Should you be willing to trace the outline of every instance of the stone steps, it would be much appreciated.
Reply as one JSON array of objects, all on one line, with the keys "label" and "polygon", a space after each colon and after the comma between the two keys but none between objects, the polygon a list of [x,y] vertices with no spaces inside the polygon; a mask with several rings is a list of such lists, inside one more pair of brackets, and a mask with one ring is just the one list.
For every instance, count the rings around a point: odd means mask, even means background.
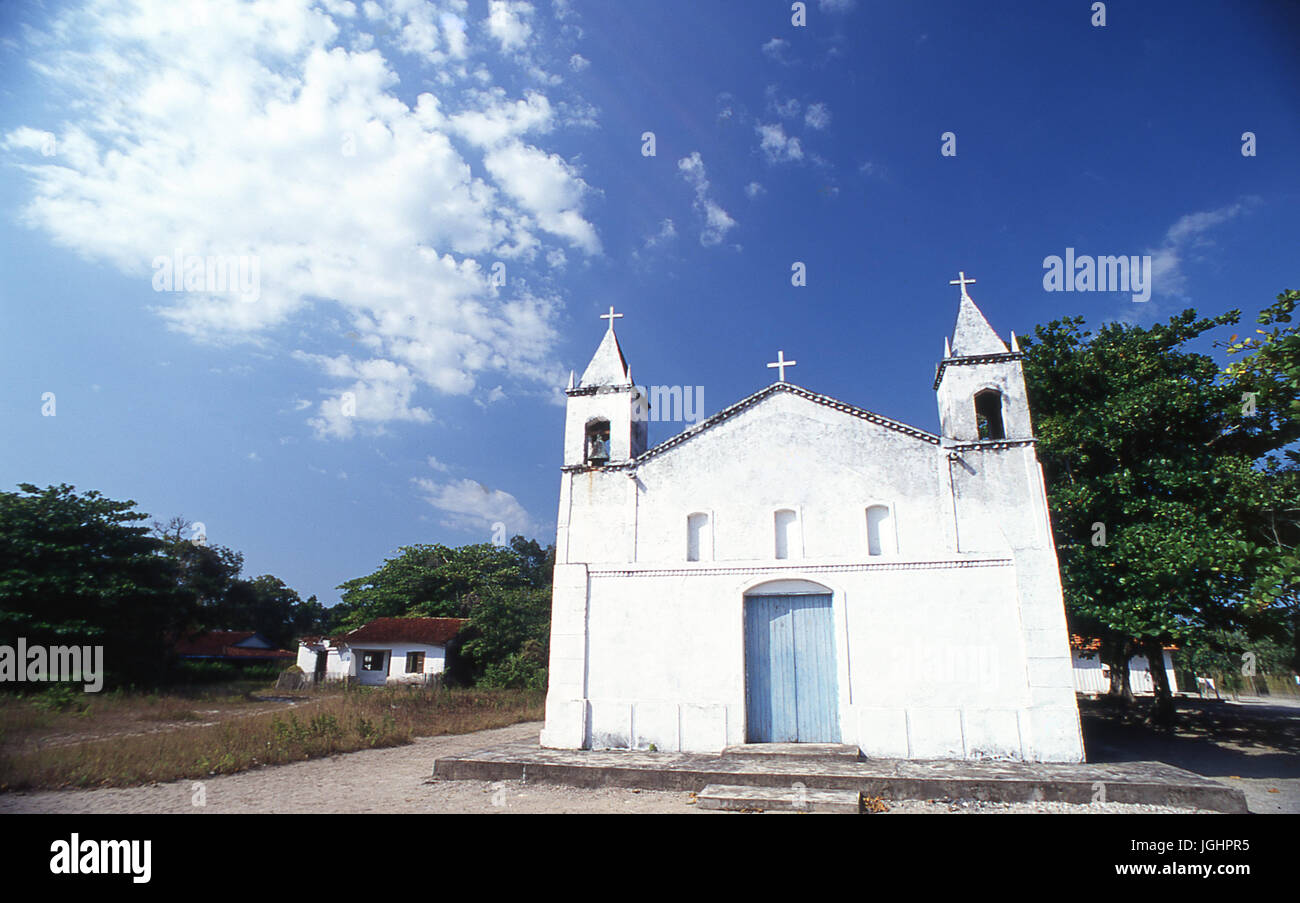
[{"label": "stone steps", "polygon": [[1033,763],[1000,761],[857,759],[844,750],[812,750],[813,758],[805,758],[806,749],[786,755],[732,748],[725,755],[617,750],[577,750],[540,747],[536,741],[521,741],[459,755],[439,757],[434,763],[434,777],[445,780],[521,781],[565,784],[576,787],[620,787],[700,793],[711,786],[747,787],[776,797],[802,784],[808,791],[846,792],[886,800],[960,799],[993,802],[1091,802],[1101,792],[1109,802],[1155,804],[1233,812],[1248,812],[1242,790],[1159,762],[1122,762],[1101,764]]},{"label": "stone steps", "polygon": [[856,762],[863,758],[860,750],[856,745],[827,743],[763,743],[732,746],[724,748],[722,756],[732,758],[752,758],[756,761],[797,760]]},{"label": "stone steps", "polygon": [[696,806],[701,809],[740,812],[790,812],[856,814],[860,812],[860,794],[856,791],[710,784],[696,795]]}]

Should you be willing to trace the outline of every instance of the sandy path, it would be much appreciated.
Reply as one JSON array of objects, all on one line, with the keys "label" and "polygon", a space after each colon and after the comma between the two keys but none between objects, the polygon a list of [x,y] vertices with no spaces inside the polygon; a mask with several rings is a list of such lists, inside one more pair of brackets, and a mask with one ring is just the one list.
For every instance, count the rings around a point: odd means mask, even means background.
[{"label": "sandy path", "polygon": [[[0,813],[395,813],[691,813],[697,811],[687,793],[617,789],[587,790],[551,785],[516,782],[435,781],[430,778],[435,757],[463,753],[501,743],[536,738],[542,725],[537,722],[463,735],[421,738],[406,746],[364,751],[208,779],[203,782],[204,806],[194,804],[196,782],[186,781],[132,788],[0,794]],[[891,803],[892,813],[1014,812],[1187,812],[1165,807],[1115,804],[1075,805],[1056,803],[1022,804],[955,804],[910,801]]]}]

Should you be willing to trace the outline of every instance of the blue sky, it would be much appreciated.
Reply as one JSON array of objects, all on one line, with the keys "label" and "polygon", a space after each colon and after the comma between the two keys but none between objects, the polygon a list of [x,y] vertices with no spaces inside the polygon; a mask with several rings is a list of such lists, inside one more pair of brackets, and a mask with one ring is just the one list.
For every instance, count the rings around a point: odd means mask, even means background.
[{"label": "blue sky", "polygon": [[[404,543],[489,541],[493,524],[553,542],[566,377],[590,360],[614,304],[622,345],[639,384],[701,386],[707,415],[770,383],[777,349],[798,362],[788,380],[933,431],[938,425],[931,378],[957,311],[956,272],[974,275],[973,297],[1003,337],[1064,316],[1149,323],[1183,309],[1259,311],[1282,289],[1300,287],[1294,217],[1299,200],[1300,18],[1280,2],[1108,3],[1101,28],[1087,2],[810,2],[801,28],[785,2],[404,0],[389,2],[94,2],[3,4],[0,13],[0,483],[68,483],[136,501],[149,514],[203,522],[210,540],[244,552],[247,574],[271,573],[330,604],[338,582],[367,573]],[[1044,259],[1072,247],[1079,254],[1151,256],[1153,296],[1044,291]],[[156,260],[177,253],[257,263],[256,291],[155,291]],[[651,423],[652,443],[676,433],[683,424]],[[790,285],[794,262],[807,265],[807,286]],[[940,154],[943,132],[956,135],[956,156]],[[55,393],[55,416],[42,416],[44,393]],[[1255,133],[1256,155],[1241,154],[1246,131]]]}]

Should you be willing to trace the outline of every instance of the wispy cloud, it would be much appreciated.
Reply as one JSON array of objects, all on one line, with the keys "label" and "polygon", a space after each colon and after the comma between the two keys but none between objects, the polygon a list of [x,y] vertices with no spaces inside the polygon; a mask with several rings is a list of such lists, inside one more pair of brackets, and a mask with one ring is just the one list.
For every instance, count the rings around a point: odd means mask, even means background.
[{"label": "wispy cloud", "polygon": [[666,218],[660,222],[660,228],[658,232],[646,238],[643,246],[648,249],[667,243],[676,237],[677,233],[673,220],[669,218]]},{"label": "wispy cloud", "polygon": [[764,55],[770,59],[783,65],[789,65],[790,61],[789,57],[790,43],[782,38],[774,37],[762,45],[761,49]]},{"label": "wispy cloud", "polygon": [[799,138],[787,135],[781,122],[757,125],[756,130],[760,139],[760,148],[768,162],[773,163],[795,162],[804,159],[804,153]]},{"label": "wispy cloud", "polygon": [[453,528],[489,534],[494,523],[504,523],[507,535],[532,533],[536,525],[525,509],[513,495],[502,490],[491,489],[472,479],[454,480],[442,483],[426,478],[414,478],[412,482],[423,492],[424,500],[444,514],[443,524]]},{"label": "wispy cloud", "polygon": [[805,124],[809,127],[818,130],[823,130],[829,126],[831,119],[831,115],[827,104],[819,102],[811,105],[807,108],[805,115]]},{"label": "wispy cloud", "polygon": [[1152,257],[1152,292],[1159,296],[1183,298],[1187,296],[1188,278],[1183,265],[1189,261],[1204,258],[1215,243],[1209,234],[1215,228],[1248,212],[1260,203],[1260,198],[1248,196],[1232,204],[1212,210],[1190,213],[1179,218],[1167,231],[1161,244],[1144,252]]},{"label": "wispy cloud", "polygon": [[700,238],[701,244],[707,247],[719,245],[725,238],[726,234],[738,224],[710,195],[710,185],[700,152],[696,151],[678,161],[679,172],[694,189],[695,197],[694,208],[705,219]]}]

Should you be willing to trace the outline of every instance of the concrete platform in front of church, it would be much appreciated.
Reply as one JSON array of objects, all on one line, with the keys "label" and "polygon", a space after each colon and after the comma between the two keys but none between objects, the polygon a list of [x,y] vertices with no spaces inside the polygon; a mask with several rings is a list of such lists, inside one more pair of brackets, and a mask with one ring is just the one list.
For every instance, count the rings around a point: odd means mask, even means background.
[{"label": "concrete platform in front of church", "polygon": [[586,788],[612,787],[699,792],[711,784],[785,788],[796,783],[817,790],[857,790],[877,798],[905,800],[967,799],[991,802],[1055,801],[1072,803],[1107,802],[1151,804],[1239,813],[1248,811],[1242,791],[1162,762],[1139,762],[1084,764],[1035,763],[1001,760],[933,760],[765,755],[749,755],[728,750],[721,754],[675,753],[635,750],[592,750],[550,749],[525,741],[437,759],[432,773],[436,779],[554,783]]}]

